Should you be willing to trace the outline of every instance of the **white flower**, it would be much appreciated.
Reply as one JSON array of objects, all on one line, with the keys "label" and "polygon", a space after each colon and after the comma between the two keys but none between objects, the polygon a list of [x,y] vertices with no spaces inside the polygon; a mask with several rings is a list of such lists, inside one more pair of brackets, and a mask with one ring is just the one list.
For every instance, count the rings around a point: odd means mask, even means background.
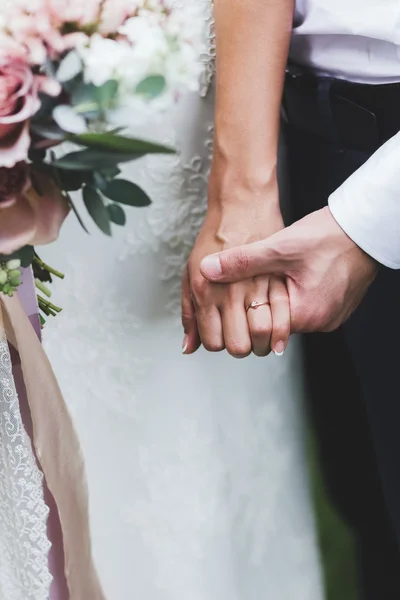
[{"label": "white flower", "polygon": [[140,16],[129,18],[122,27],[118,31],[127,38],[132,45],[136,56],[144,60],[149,61],[159,56],[164,56],[168,51],[168,43],[164,32],[158,20],[151,22],[151,19]]},{"label": "white flower", "polygon": [[[100,86],[110,79],[115,79],[119,84],[119,106],[129,106],[138,113],[148,112],[147,105],[151,104],[153,112],[165,108],[187,89],[197,90],[201,71],[201,55],[204,50],[203,37],[203,21],[199,12],[193,8],[189,11],[184,7],[171,9],[167,0],[118,0],[118,10],[116,15],[110,10],[113,0],[107,0],[105,6],[109,9],[107,21],[114,15],[118,22],[127,6],[136,8],[118,29],[119,37],[111,39],[105,38],[99,33],[92,35],[88,43],[79,46],[78,52],[83,64],[84,81]],[[144,78],[158,74],[164,77],[166,83],[163,93],[150,101],[135,94],[136,87]]]},{"label": "white flower", "polygon": [[129,66],[132,53],[132,49],[129,43],[122,40],[117,41],[115,40],[104,38],[99,34],[95,34],[91,37],[89,45],[80,46],[77,50],[82,60],[84,67],[84,76],[86,82],[99,86],[111,79],[120,79],[125,66]]}]

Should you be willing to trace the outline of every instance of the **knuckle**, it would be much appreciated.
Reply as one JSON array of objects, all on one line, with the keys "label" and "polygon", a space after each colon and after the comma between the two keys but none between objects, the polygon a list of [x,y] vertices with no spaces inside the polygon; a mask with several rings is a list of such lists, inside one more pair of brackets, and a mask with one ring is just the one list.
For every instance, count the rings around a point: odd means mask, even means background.
[{"label": "knuckle", "polygon": [[192,325],[195,320],[194,315],[191,313],[187,313],[189,312],[182,311],[181,317],[182,323],[184,327],[188,327],[188,326]]},{"label": "knuckle", "polygon": [[227,345],[227,349],[229,354],[235,358],[244,358],[248,356],[251,352],[251,345],[250,343],[230,341]]},{"label": "knuckle", "polygon": [[264,350],[256,349],[253,350],[254,355],[261,358],[264,357],[268,356],[271,352],[271,351],[270,347],[266,347]]},{"label": "knuckle", "polygon": [[289,338],[290,331],[290,327],[289,323],[283,322],[275,324],[274,323],[273,330],[274,336],[276,339],[285,340],[288,336]]},{"label": "knuckle", "polygon": [[233,254],[225,257],[221,257],[221,261],[222,271],[228,273],[234,272],[235,273],[246,273],[248,269],[249,265],[249,260],[247,255],[244,250],[236,250]]},{"label": "knuckle", "polygon": [[202,342],[204,347],[208,352],[215,353],[221,352],[224,348],[224,346],[222,342],[217,340],[205,340]]},{"label": "knuckle", "polygon": [[199,304],[204,302],[207,298],[209,294],[209,283],[201,276],[193,279],[191,285],[192,298],[193,298],[195,302]]},{"label": "knuckle", "polygon": [[252,325],[251,328],[251,333],[252,337],[258,340],[259,339],[264,339],[270,337],[271,333],[271,328],[264,324],[260,323]]}]

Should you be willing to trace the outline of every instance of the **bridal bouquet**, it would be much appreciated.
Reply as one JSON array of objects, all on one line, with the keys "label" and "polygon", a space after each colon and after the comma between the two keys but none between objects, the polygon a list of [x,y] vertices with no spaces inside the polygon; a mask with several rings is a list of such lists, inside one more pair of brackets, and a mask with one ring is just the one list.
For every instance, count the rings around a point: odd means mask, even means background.
[{"label": "bridal bouquet", "polygon": [[[113,128],[113,114],[125,106],[138,118],[150,110],[158,110],[177,98],[184,89],[196,87],[200,70],[198,58],[201,52],[200,26],[187,16],[184,9],[174,10],[167,0],[2,0],[0,8],[0,292],[11,296],[20,282],[20,266],[33,265],[38,284],[46,295],[45,281],[51,280],[51,274],[60,275],[42,262],[34,250],[34,245],[47,243],[55,239],[70,209],[85,226],[70,192],[80,192],[89,215],[105,234],[111,235],[112,224],[122,226],[125,222],[124,206],[147,206],[150,200],[142,189],[132,182],[120,178],[120,165],[151,153],[173,153],[172,149],[124,134],[121,128]],[[53,314],[55,308],[42,296],[40,306],[46,314]]]}]

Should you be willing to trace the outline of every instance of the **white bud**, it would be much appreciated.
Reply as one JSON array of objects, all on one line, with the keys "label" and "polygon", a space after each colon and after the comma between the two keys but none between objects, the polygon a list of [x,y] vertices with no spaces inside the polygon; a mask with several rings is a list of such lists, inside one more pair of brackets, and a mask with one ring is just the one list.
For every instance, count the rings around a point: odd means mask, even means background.
[{"label": "white bud", "polygon": [[21,261],[18,259],[11,259],[13,260],[9,260],[6,264],[7,269],[12,270],[19,269],[21,266]]}]

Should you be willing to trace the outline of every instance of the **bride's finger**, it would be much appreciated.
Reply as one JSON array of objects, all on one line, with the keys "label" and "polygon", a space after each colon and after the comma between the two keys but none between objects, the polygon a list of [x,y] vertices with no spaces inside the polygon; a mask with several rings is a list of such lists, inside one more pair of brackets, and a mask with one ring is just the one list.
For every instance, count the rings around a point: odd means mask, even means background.
[{"label": "bride's finger", "polygon": [[247,312],[247,316],[249,327],[252,344],[252,348],[253,352],[256,356],[263,357],[267,356],[271,350],[270,342],[271,342],[272,319],[271,314],[271,308],[269,304],[263,304],[255,308],[248,307]]},{"label": "bride's finger", "polygon": [[243,358],[247,356],[251,353],[251,341],[245,308],[241,302],[225,304],[221,309],[223,331],[225,346],[229,354],[236,358]]},{"label": "bride's finger", "polygon": [[253,280],[252,285],[247,289],[245,306],[252,344],[253,353],[257,356],[262,357],[266,356],[270,353],[271,349],[270,345],[272,324],[271,310],[269,304],[269,277],[258,277]]},{"label": "bride's finger", "polygon": [[186,267],[182,282],[182,309],[181,313],[182,319],[182,324],[184,331],[184,335],[182,345],[182,354],[192,354],[198,349],[201,344],[197,324],[195,309],[191,298],[190,289],[190,282],[188,269]]},{"label": "bride's finger", "polygon": [[201,341],[205,349],[211,352],[217,352],[222,351],[225,347],[220,313],[216,305],[211,305],[206,307],[197,307],[196,310],[197,325]]},{"label": "bride's finger", "polygon": [[272,278],[270,282],[269,291],[269,300],[271,305],[272,327],[271,348],[277,356],[281,356],[284,352],[288,343],[290,332],[290,308],[289,297],[286,285],[283,280],[276,278]]}]

